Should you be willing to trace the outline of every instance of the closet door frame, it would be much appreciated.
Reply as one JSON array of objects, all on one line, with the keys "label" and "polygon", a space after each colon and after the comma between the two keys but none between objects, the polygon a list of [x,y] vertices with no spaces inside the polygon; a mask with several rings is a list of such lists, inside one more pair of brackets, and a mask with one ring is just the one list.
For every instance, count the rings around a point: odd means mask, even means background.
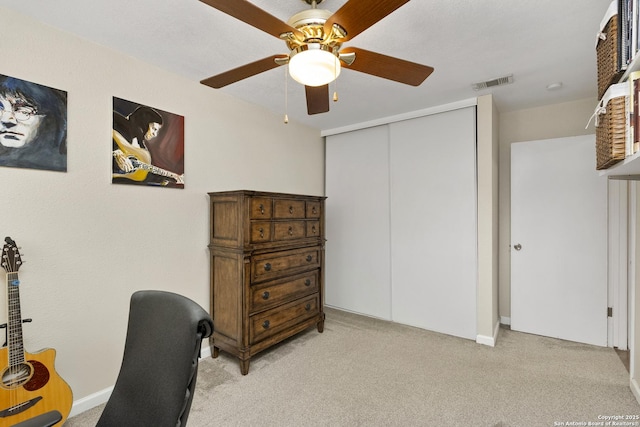
[{"label": "closet door frame", "polygon": [[[464,302],[454,297],[452,315],[456,325],[453,330],[419,322],[415,326],[472,339],[477,339],[479,284],[478,272],[477,161],[477,135],[476,110],[479,100],[477,98],[352,126],[323,131],[322,136],[327,137],[326,176],[327,235],[326,292],[327,296],[326,305],[349,311],[404,323],[412,324],[399,314],[404,309],[394,297],[393,292],[395,274],[391,249],[393,232],[391,180],[392,172],[389,158],[392,148],[391,130],[395,123],[469,108],[473,113],[470,128],[473,135],[470,139],[472,144],[471,163],[466,170],[472,170],[470,181],[473,188],[467,218],[474,230],[464,244],[465,248],[471,248],[474,253],[473,259],[468,263],[469,278],[466,282]],[[349,140],[354,134],[376,128],[380,138],[385,130],[387,134],[387,169],[384,171],[384,150],[369,150],[375,143],[362,150],[347,150],[343,152],[344,147],[350,145]],[[363,168],[362,162],[373,162],[379,179],[386,177],[389,181],[388,185],[375,181],[378,188],[377,199],[361,189],[371,187],[369,183],[361,187],[344,179],[349,173],[355,174]],[[381,231],[386,220],[387,226],[387,240],[380,239],[377,245],[363,244],[369,237],[362,240],[356,230],[372,230],[372,224],[377,224],[376,231]],[[367,208],[376,219],[368,218],[364,221],[354,212],[364,212]],[[440,176],[439,180],[446,179],[456,172],[450,168]],[[497,313],[484,315],[484,310],[493,309],[485,306],[481,317],[497,317]],[[371,208],[370,201],[376,199],[379,204],[375,209]],[[454,123],[450,129],[460,128],[461,123]],[[371,169],[365,168],[365,174],[372,176]],[[374,298],[384,299],[376,303],[371,303]],[[379,255],[389,253],[388,259]],[[490,96],[487,105],[493,105]],[[450,160],[455,162],[455,152]],[[345,286],[349,289],[337,289]],[[438,301],[437,295],[432,301]]]}]

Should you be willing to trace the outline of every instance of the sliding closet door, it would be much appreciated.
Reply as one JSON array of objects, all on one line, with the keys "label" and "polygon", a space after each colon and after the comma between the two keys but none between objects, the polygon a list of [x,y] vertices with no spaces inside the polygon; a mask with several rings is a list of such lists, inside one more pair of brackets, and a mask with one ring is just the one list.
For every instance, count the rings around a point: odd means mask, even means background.
[{"label": "sliding closet door", "polygon": [[327,239],[325,255],[325,303],[330,306],[390,320],[391,306],[390,281],[389,198],[388,127],[382,126],[326,137],[326,235]]},{"label": "sliding closet door", "polygon": [[391,226],[392,304],[392,320],[398,322],[452,335],[476,339],[477,234],[476,205],[476,139],[475,106],[391,124],[390,129]]}]

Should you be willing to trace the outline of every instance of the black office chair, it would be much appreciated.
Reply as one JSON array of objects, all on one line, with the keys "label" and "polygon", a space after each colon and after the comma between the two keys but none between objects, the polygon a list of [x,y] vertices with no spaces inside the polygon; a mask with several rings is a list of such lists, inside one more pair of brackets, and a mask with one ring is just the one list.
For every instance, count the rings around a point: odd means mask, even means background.
[{"label": "black office chair", "polygon": [[195,386],[202,339],[210,336],[214,327],[211,318],[198,304],[183,296],[169,292],[151,291],[136,291],[131,298],[129,318],[122,365],[113,391],[98,422],[97,427],[150,427],[170,427],[185,426],[191,406]]}]

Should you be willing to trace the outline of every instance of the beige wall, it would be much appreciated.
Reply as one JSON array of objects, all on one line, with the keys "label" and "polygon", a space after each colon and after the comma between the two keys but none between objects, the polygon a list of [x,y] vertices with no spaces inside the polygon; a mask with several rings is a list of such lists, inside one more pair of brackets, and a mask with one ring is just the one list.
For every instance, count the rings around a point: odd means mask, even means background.
[{"label": "beige wall", "polygon": [[510,177],[510,167],[511,143],[590,134],[595,134],[593,121],[586,130],[585,128],[598,102],[596,98],[590,98],[573,102],[551,105],[537,108],[501,113],[499,123],[500,156],[499,181],[499,311],[501,318],[510,318]]},{"label": "beige wall", "polygon": [[499,115],[491,95],[478,97],[477,116],[477,137],[478,215],[478,285],[477,308],[477,342],[494,346],[497,338],[499,321],[498,314],[498,192],[499,153],[498,134]]},{"label": "beige wall", "polygon": [[[324,195],[324,143],[319,131],[293,123],[284,126],[281,114],[273,114],[209,88],[27,19],[9,10],[0,8],[3,54],[0,73],[68,91],[68,173],[7,168],[0,168],[0,234],[12,236],[23,249],[26,264],[20,269],[22,314],[34,320],[23,328],[25,349],[32,352],[44,347],[57,348],[56,369],[72,388],[76,404],[113,385],[121,363],[130,295],[137,289],[156,288],[184,294],[209,309],[208,206],[207,191],[246,189]],[[185,116],[185,190],[110,184],[112,96],[115,96]],[[0,308],[0,324],[6,317],[6,308]]]}]

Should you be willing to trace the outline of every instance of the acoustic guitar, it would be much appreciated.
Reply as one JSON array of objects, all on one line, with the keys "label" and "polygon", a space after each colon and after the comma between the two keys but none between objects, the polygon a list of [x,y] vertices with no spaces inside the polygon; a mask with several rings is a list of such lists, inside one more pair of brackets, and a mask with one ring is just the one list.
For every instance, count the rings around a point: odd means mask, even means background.
[{"label": "acoustic guitar", "polygon": [[147,150],[133,146],[116,130],[112,130],[112,136],[113,140],[120,149],[127,157],[131,162],[134,168],[129,172],[120,171],[112,174],[112,178],[124,178],[135,181],[144,181],[149,173],[166,177],[171,178],[178,184],[184,184],[184,175],[180,175],[175,173],[158,167],[151,164],[151,156]]},{"label": "acoustic guitar", "polygon": [[62,425],[68,417],[73,401],[71,388],[56,372],[54,367],[55,349],[48,349],[32,354],[25,351],[23,346],[22,323],[20,304],[18,271],[22,263],[19,251],[15,243],[10,237],[6,237],[2,251],[1,262],[7,276],[8,314],[7,333],[7,346],[0,349],[0,426],[9,426],[45,413],[56,410],[62,414],[62,419],[57,425]]}]

